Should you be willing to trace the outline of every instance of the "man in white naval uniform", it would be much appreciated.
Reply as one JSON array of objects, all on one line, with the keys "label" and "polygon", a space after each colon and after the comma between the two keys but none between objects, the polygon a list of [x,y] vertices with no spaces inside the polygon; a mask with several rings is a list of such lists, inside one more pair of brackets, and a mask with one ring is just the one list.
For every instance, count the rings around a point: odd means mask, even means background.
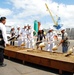
[{"label": "man in white naval uniform", "polygon": [[18,46],[21,46],[22,40],[21,31],[20,26],[17,26],[17,30],[16,35],[18,43]]},{"label": "man in white naval uniform", "polygon": [[1,17],[0,20],[0,67],[3,67],[7,65],[3,63],[4,61],[4,54],[3,56],[5,46],[8,46],[9,45],[7,39],[6,29],[5,25],[6,21],[6,17]]},{"label": "man in white naval uniform", "polygon": [[34,35],[33,37],[34,28],[33,30],[31,26],[28,26],[27,33],[27,48],[31,48],[34,49],[34,44],[35,46],[34,39]]},{"label": "man in white naval uniform", "polygon": [[25,43],[25,47],[27,47],[26,42],[27,44],[27,26],[23,26],[25,27],[21,30],[22,39],[22,43],[23,41]]},{"label": "man in white naval uniform", "polygon": [[52,53],[52,48],[54,47],[55,43],[54,37],[57,36],[53,31],[53,27],[50,27],[48,32],[46,36],[47,40],[48,45],[47,43],[46,48],[47,51],[51,51]]}]

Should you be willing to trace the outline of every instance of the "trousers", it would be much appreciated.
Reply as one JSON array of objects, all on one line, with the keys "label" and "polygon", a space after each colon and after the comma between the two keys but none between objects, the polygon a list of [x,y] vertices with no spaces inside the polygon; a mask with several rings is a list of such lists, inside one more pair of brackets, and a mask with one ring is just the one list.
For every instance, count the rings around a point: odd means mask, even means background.
[{"label": "trousers", "polygon": [[27,39],[27,48],[34,48],[34,39]]},{"label": "trousers", "polygon": [[0,48],[0,65],[3,64],[4,60],[4,49],[2,48]]},{"label": "trousers", "polygon": [[51,51],[52,53],[52,49],[55,44],[53,43],[49,44],[46,46],[46,51]]},{"label": "trousers", "polygon": [[62,46],[62,52],[65,53],[67,52],[68,48],[68,46]]}]

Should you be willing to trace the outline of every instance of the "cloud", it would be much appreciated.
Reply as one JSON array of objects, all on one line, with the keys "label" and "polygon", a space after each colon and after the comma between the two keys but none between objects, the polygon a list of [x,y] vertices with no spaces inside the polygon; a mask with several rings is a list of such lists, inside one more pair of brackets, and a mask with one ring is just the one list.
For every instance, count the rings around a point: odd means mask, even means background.
[{"label": "cloud", "polygon": [[74,21],[73,22],[74,18],[74,13],[73,15],[74,11],[74,8],[73,10],[74,6],[74,5],[68,5],[62,4],[60,5],[59,6],[59,15],[61,18],[61,22],[64,26],[65,27],[69,27],[67,28],[71,27],[70,28],[74,27],[74,25],[73,27]]},{"label": "cloud", "polygon": [[11,21],[11,24],[18,25],[18,24],[22,25],[27,24],[31,24],[33,26],[34,19],[35,20],[41,21],[44,28],[47,28],[46,25],[49,26],[54,23],[53,22],[53,21],[50,20],[45,22],[46,23],[42,22],[48,18],[44,18],[45,16],[50,17],[49,19],[51,19],[49,12],[47,11],[46,10],[45,3],[47,3],[49,8],[52,13],[52,14],[56,21],[56,15],[60,16],[61,18],[61,22],[59,23],[61,23],[66,27],[70,27],[70,24],[72,28],[73,27],[74,21],[73,22],[74,18],[74,8],[73,10],[74,6],[74,5],[71,5],[59,4],[51,0],[9,0],[9,1],[13,7],[13,14],[15,15],[10,15],[11,13],[11,11],[6,12],[9,14],[7,15],[13,16],[11,20],[7,21],[10,23]]},{"label": "cloud", "polygon": [[44,15],[46,15],[47,11],[46,13],[45,2],[47,0],[14,0],[16,1],[12,0],[11,1],[16,9],[21,10],[19,9],[23,9],[23,11],[17,14],[18,18],[22,18],[20,17],[24,18],[22,17],[34,16],[39,15],[40,17]]},{"label": "cloud", "polygon": [[11,10],[7,8],[7,9],[0,8],[0,16],[9,16],[13,13],[12,12]]}]

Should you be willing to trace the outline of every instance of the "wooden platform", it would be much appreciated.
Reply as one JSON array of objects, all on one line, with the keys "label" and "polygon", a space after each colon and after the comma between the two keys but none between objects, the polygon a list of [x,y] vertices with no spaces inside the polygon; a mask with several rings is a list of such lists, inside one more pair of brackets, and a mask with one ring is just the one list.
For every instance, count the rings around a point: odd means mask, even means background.
[{"label": "wooden platform", "polygon": [[74,73],[74,54],[71,55],[67,57],[65,57],[65,55],[61,53],[54,53],[48,52],[37,50],[27,49],[18,47],[8,46],[10,47],[6,47],[5,52],[4,50],[5,55],[9,57],[10,58],[11,57],[22,60],[23,62],[27,61],[25,62],[29,62],[44,66],[53,68],[58,69],[59,69],[59,72],[61,75],[62,71],[66,71]]}]

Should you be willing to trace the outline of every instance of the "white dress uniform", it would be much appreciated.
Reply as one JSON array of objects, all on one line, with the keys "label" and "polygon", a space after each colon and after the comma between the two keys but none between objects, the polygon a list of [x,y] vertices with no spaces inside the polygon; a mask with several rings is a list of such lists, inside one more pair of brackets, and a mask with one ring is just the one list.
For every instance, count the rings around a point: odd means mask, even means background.
[{"label": "white dress uniform", "polygon": [[7,43],[8,44],[7,36],[6,31],[6,29],[5,24],[4,26],[1,22],[0,24],[0,30],[1,30],[3,34],[2,33],[3,37],[4,40],[6,46]]},{"label": "white dress uniform", "polygon": [[49,33],[47,33],[46,38],[48,39],[47,43],[48,43],[46,46],[46,50],[48,51],[52,51],[53,46],[54,48],[55,43],[54,36],[57,35],[53,33],[53,31]]},{"label": "white dress uniform", "polygon": [[22,41],[21,30],[17,30],[16,34],[18,43],[18,46],[21,46]]},{"label": "white dress uniform", "polygon": [[34,39],[33,34],[34,30],[33,29],[29,29],[28,31],[27,29],[27,37],[28,35],[27,42],[27,48],[33,48],[34,50]]},{"label": "white dress uniform", "polygon": [[22,42],[26,43],[25,44],[26,49],[27,47],[27,29],[22,29],[21,33],[22,37]]}]

